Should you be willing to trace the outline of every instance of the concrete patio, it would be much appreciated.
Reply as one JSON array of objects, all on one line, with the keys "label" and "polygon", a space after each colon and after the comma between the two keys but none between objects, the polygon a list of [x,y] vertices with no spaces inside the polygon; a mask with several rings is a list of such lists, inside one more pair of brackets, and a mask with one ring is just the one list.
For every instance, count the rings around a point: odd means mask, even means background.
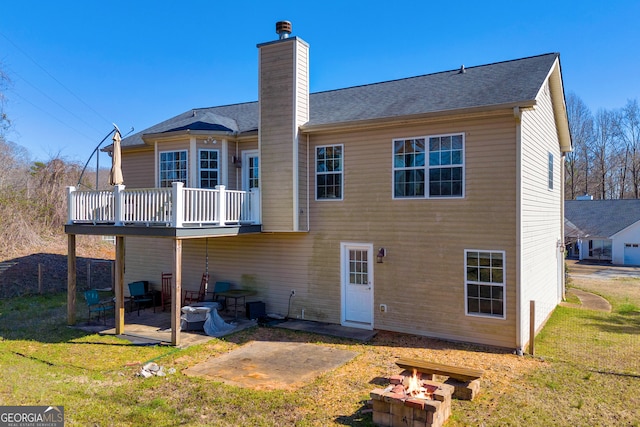
[{"label": "concrete patio", "polygon": [[[139,316],[137,311],[125,313],[125,334],[116,335],[115,320],[113,316],[107,316],[106,325],[102,318],[98,320],[94,319],[90,322],[80,322],[74,327],[87,332],[108,335],[115,335],[121,338],[126,339],[137,345],[171,345],[171,320],[169,311],[163,311],[157,306],[155,312],[151,307],[140,311]],[[281,322],[273,322],[273,327],[349,339],[364,342],[368,341],[375,336],[377,331],[346,327],[339,325],[305,320],[289,319]],[[214,338],[205,334],[204,330],[180,331],[181,340],[179,348],[186,348],[190,346],[204,343]],[[224,311],[219,313],[226,323],[235,323],[236,327],[223,335],[229,335],[258,324],[257,320],[250,320],[241,316],[235,319],[232,313]]]}]

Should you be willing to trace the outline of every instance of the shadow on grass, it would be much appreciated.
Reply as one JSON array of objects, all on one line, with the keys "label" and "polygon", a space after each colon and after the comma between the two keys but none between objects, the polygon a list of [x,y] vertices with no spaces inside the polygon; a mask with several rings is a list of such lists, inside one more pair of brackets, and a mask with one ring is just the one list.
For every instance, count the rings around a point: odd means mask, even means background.
[{"label": "shadow on grass", "polygon": [[[67,293],[59,292],[54,294],[23,296],[0,300],[0,337],[6,340],[15,340],[34,341],[44,343],[59,343],[68,342],[91,335],[92,333],[67,326]],[[77,314],[79,319],[87,316],[85,307],[79,301]]]},{"label": "shadow on grass", "polygon": [[364,401],[360,401],[361,407],[352,415],[342,415],[335,418],[334,420],[337,424],[351,426],[371,426],[373,421],[372,418],[372,412],[368,405],[367,406],[367,401],[362,400]]},{"label": "shadow on grass", "polygon": [[[584,316],[591,321],[592,326],[605,333],[631,335],[640,335],[640,313],[634,312],[632,313],[623,314],[617,313],[610,313],[599,315],[592,315]],[[640,342],[638,342],[639,349],[640,351]]]}]

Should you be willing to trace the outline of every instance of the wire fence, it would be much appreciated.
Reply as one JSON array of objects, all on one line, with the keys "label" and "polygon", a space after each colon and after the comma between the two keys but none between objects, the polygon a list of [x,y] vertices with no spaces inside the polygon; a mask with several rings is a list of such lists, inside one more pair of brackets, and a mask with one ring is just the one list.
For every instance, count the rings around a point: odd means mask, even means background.
[{"label": "wire fence", "polygon": [[555,310],[543,329],[536,337],[534,351],[535,356],[578,365],[592,371],[619,375],[640,376],[640,309],[631,303],[610,312],[592,310],[567,306],[558,306]]},{"label": "wire fence", "polygon": [[[11,298],[26,295],[47,294],[66,291],[67,287],[67,259],[65,255],[49,254],[34,254],[22,258],[18,258],[0,263],[0,298]],[[114,275],[113,270],[113,261],[83,258],[77,258],[77,284],[78,290],[94,289],[109,290],[113,288]]]}]

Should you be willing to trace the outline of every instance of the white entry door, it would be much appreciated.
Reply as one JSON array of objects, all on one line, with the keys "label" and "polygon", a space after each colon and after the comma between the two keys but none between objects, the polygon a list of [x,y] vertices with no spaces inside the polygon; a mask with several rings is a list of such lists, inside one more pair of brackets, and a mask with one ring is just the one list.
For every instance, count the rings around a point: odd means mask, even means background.
[{"label": "white entry door", "polygon": [[348,243],[341,243],[342,306],[342,325],[367,329],[373,329],[373,244]]}]

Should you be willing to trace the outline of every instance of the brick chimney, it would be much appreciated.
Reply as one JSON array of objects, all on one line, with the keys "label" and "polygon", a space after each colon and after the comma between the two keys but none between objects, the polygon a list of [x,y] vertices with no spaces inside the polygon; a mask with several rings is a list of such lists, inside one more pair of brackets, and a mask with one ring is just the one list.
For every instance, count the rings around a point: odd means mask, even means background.
[{"label": "brick chimney", "polygon": [[298,37],[289,37],[292,25],[287,21],[281,21],[276,24],[276,30],[279,36],[278,40],[259,44],[259,126],[260,180],[262,207],[262,229],[267,232],[294,231],[306,231],[306,178],[307,164],[306,141],[301,141],[299,135],[299,127],[309,120],[308,44]]}]

